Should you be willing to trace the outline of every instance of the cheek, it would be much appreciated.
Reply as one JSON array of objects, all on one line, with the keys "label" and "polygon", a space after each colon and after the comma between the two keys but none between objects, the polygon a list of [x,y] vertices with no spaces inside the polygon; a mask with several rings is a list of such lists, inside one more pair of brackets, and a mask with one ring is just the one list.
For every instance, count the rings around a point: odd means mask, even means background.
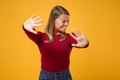
[{"label": "cheek", "polygon": [[55,22],[55,27],[57,28],[61,28],[64,24],[60,22]]}]

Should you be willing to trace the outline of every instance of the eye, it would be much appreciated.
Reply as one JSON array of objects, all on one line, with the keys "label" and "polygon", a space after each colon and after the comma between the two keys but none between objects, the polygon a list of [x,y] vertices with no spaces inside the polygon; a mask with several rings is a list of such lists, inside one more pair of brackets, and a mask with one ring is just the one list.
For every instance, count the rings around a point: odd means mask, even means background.
[{"label": "eye", "polygon": [[67,21],[62,21],[62,23],[65,23]]},{"label": "eye", "polygon": [[61,22],[64,23],[66,22],[69,23],[69,20],[65,20]]}]

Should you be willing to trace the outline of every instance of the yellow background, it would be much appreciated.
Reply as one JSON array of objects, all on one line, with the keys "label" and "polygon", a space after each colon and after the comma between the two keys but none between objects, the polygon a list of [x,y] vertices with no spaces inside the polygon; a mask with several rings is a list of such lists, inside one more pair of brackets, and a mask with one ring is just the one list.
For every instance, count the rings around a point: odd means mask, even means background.
[{"label": "yellow background", "polygon": [[[54,5],[61,5],[65,7],[70,13],[71,14],[70,19],[70,24],[66,32],[70,32],[73,28],[78,28],[80,32],[83,27],[85,31],[85,33],[90,43],[89,47],[85,49],[81,49],[73,48],[72,52],[71,53],[71,62],[70,67],[71,73],[73,77],[73,80],[120,80],[120,26],[120,1],[118,0],[0,0],[0,80],[37,80],[39,75],[40,67],[40,55],[37,46],[30,40],[27,37],[24,33],[21,26],[24,22],[27,19],[34,13],[36,13],[44,18],[44,19],[43,23],[46,24],[49,16],[50,11]],[[44,32],[44,27],[40,27],[36,29]]]}]

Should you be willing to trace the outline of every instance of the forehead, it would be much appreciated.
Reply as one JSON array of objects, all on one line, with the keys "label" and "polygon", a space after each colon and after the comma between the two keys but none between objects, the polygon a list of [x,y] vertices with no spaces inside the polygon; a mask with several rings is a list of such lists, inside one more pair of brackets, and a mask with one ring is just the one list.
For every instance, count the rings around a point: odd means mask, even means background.
[{"label": "forehead", "polygon": [[58,18],[55,19],[67,20],[69,20],[69,15],[65,14],[60,15]]}]

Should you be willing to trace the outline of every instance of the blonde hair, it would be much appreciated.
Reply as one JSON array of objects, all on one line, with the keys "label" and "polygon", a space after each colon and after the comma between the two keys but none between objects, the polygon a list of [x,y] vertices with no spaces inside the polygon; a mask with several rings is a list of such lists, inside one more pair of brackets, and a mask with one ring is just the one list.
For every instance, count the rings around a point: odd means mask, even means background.
[{"label": "blonde hair", "polygon": [[[50,14],[47,25],[45,29],[45,31],[49,38],[47,41],[48,42],[52,42],[54,39],[55,25],[55,19],[59,17],[60,15],[64,14],[71,15],[69,13],[64,7],[60,6],[57,6],[53,7],[53,8],[50,13]],[[66,33],[62,33],[61,36],[63,41],[66,37]]]}]

